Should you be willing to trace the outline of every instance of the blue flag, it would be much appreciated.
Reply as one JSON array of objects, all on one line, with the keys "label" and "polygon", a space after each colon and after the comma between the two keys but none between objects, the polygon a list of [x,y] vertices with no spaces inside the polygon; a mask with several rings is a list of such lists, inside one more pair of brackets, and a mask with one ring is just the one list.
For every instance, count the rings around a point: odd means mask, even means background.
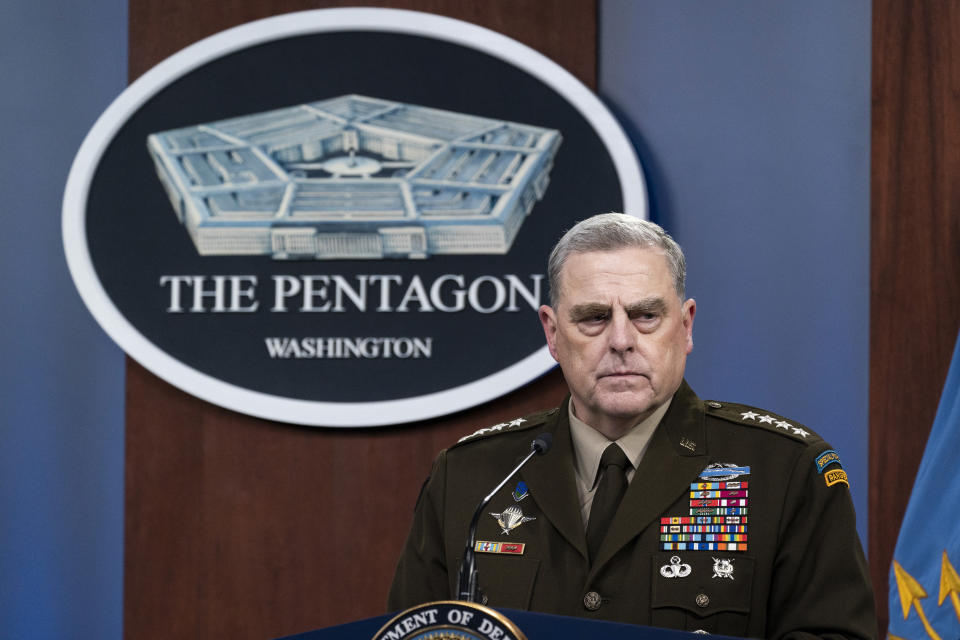
[{"label": "blue flag", "polygon": [[894,559],[889,578],[889,637],[910,640],[935,639],[952,640],[960,637],[960,579],[957,572],[960,562],[960,367],[960,340],[958,340],[939,406],[919,469],[894,553]]}]

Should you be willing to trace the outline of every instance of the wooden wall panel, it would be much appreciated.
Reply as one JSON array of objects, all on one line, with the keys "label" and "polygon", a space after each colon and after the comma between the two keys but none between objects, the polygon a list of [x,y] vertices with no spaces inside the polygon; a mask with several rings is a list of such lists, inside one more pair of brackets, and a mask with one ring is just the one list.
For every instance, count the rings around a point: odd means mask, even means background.
[{"label": "wooden wall panel", "polygon": [[[497,401],[451,416],[411,425],[372,429],[333,429],[298,427],[251,418],[205,403],[170,386],[128,358],[127,371],[124,633],[129,638],[260,638],[275,637],[383,613],[389,581],[411,518],[414,500],[436,453],[465,433],[558,403],[567,390],[556,371]],[[221,0],[212,4],[186,0],[130,0],[130,73],[131,81],[165,57],[203,37],[247,21],[294,10],[363,4],[425,10],[470,21],[509,35],[548,55],[592,88],[596,81],[596,3],[592,0],[492,0],[474,3],[457,0],[414,0],[390,2],[282,2],[275,0]]]},{"label": "wooden wall panel", "polygon": [[166,57],[200,39],[236,25],[277,14],[310,9],[361,6],[409,9],[434,13],[468,21],[499,32],[530,46],[558,63],[592,89],[596,84],[596,33],[597,27],[596,0],[323,0],[221,0],[215,3],[200,3],[183,0],[130,0],[130,31],[129,74],[131,81]]},{"label": "wooden wall panel", "polygon": [[[875,0],[873,4],[872,106],[870,400],[871,438],[869,448],[870,480],[869,507],[869,556],[878,602],[881,630],[886,629],[888,572],[901,521],[940,396],[960,322],[960,3],[949,1],[903,2],[899,0]],[[936,517],[956,518],[956,514],[932,514]]]},{"label": "wooden wall panel", "polygon": [[133,638],[190,637],[269,638],[384,613],[388,584],[410,521],[415,499],[435,454],[467,432],[559,402],[566,390],[557,374],[549,375],[495,402],[452,416],[410,426],[369,429],[331,429],[298,427],[255,419],[204,403],[170,386],[128,359],[124,635]]},{"label": "wooden wall panel", "polygon": [[[366,430],[332,430],[295,427],[258,420],[209,405],[174,389],[128,360],[125,579],[125,634],[130,637],[270,637],[380,613],[391,568],[408,524],[413,500],[434,453],[463,433],[556,402],[565,391],[557,372],[499,401],[457,415],[409,426]],[[887,579],[890,560],[911,485],[934,414],[960,321],[960,152],[960,5],[950,2],[905,3],[894,0],[873,1],[873,60],[870,396],[870,560],[880,608],[881,628],[885,628]],[[184,0],[130,0],[130,79],[195,40],[237,24],[287,11],[362,4],[424,10],[476,22],[527,43],[557,61],[591,87],[596,83],[596,2],[503,0],[480,2],[433,0],[382,2],[282,2],[278,0],[227,0],[202,5]]]}]

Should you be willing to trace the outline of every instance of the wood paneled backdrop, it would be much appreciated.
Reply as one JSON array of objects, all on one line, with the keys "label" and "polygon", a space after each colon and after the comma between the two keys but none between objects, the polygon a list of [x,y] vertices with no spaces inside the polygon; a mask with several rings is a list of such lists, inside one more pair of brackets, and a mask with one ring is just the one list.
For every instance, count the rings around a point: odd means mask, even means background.
[{"label": "wood paneled backdrop", "polygon": [[[873,4],[871,197],[871,297],[869,414],[871,422],[869,453],[869,559],[877,597],[881,629],[886,629],[888,572],[897,535],[940,396],[960,323],[960,3],[947,0],[904,1],[875,0]],[[930,514],[934,517],[958,519],[957,514]]]},{"label": "wood paneled backdrop", "polygon": [[[390,575],[411,518],[416,493],[436,452],[464,433],[558,402],[566,390],[558,373],[553,373],[497,401],[455,415],[407,426],[357,430],[305,428],[260,420],[211,406],[170,386],[127,359],[124,633],[129,638],[207,637],[268,638],[382,614]],[[886,627],[887,574],[892,551],[960,323],[960,3],[875,0],[873,16],[871,299],[869,554],[880,607],[881,629]],[[185,0],[130,0],[130,81],[167,56],[208,35],[251,20],[296,10],[361,5],[416,9],[463,19],[494,29],[531,46],[561,64],[591,88],[596,86],[597,0],[413,0],[386,2],[318,2],[267,0],[221,0],[213,4]]]},{"label": "wood paneled backdrop", "polygon": [[[296,427],[252,418],[205,403],[170,386],[128,358],[127,363],[124,630],[128,638],[271,638],[385,613],[387,590],[410,522],[416,497],[437,452],[466,433],[558,403],[567,392],[559,373],[552,373],[497,401],[454,415],[406,426],[369,429],[333,429]],[[422,10],[462,19],[499,31],[534,48],[565,67],[589,87],[596,86],[596,3],[592,0],[499,0],[476,2],[457,0],[414,0],[391,2],[308,2],[257,0],[220,0],[203,4],[193,0],[130,0],[130,81],[169,55],[202,38],[232,26],[279,13],[337,6],[373,5]]]}]

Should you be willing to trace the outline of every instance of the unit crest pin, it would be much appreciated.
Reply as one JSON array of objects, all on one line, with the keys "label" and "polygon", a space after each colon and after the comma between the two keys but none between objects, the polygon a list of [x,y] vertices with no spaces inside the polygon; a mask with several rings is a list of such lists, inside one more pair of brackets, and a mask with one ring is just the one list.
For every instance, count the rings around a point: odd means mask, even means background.
[{"label": "unit crest pin", "polygon": [[512,493],[513,499],[517,502],[519,502],[526,498],[529,494],[529,491],[525,482],[524,481],[520,481]]}]

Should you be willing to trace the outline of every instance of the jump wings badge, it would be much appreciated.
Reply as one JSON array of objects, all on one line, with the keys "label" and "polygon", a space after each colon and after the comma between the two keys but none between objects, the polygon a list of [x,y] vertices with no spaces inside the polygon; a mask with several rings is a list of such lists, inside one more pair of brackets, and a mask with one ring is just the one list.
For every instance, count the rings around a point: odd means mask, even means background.
[{"label": "jump wings badge", "polygon": [[679,556],[671,556],[669,565],[663,565],[660,569],[660,574],[666,578],[683,578],[689,576],[692,570],[690,565],[682,562]]},{"label": "jump wings badge", "polygon": [[502,530],[502,534],[508,535],[514,529],[527,522],[535,520],[537,518],[524,516],[520,507],[516,505],[511,505],[500,513],[490,513],[497,521]]}]

